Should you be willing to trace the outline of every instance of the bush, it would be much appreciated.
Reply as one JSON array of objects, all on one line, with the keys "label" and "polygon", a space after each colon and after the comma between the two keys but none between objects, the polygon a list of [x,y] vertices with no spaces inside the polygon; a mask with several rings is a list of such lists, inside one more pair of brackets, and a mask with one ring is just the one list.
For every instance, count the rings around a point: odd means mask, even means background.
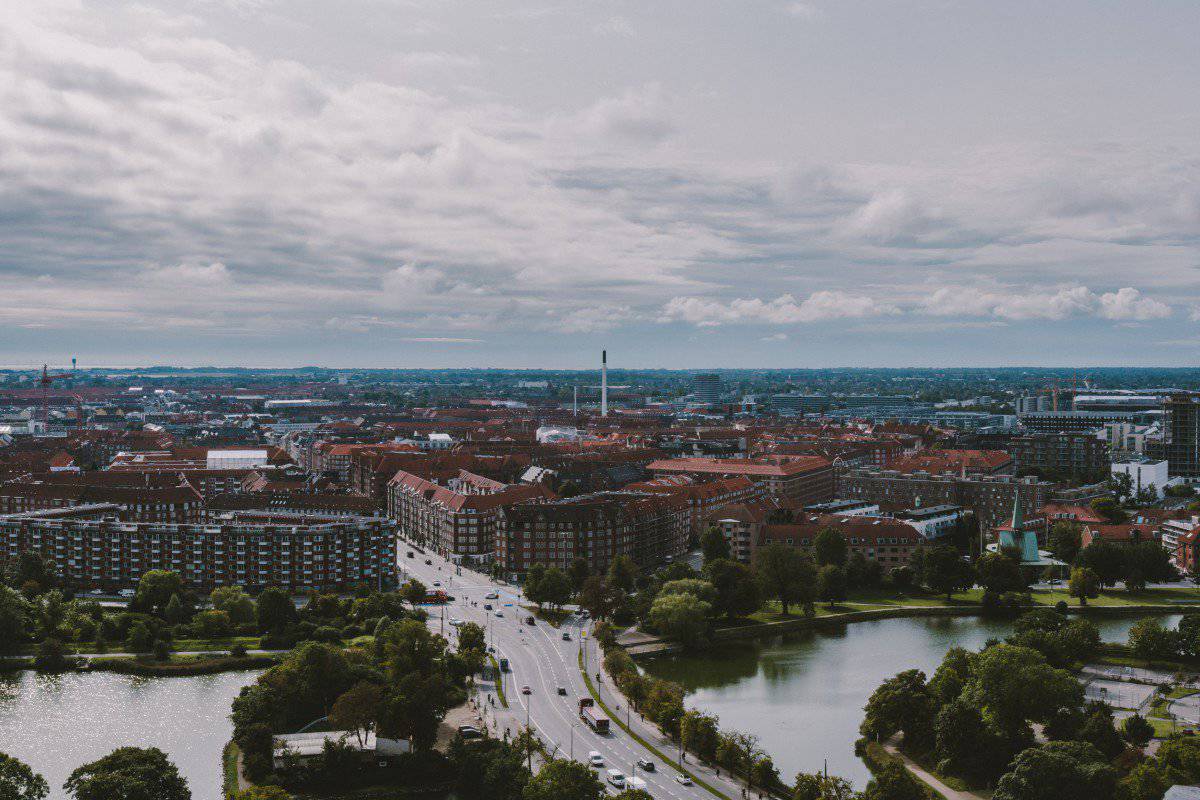
[{"label": "bush", "polygon": [[62,642],[54,638],[47,638],[39,646],[34,661],[34,666],[37,671],[54,673],[66,671],[71,665],[66,649]]},{"label": "bush", "polygon": [[247,654],[247,648],[241,644],[234,644],[230,649],[230,656],[236,658],[245,658]]},{"label": "bush", "polygon": [[152,650],[155,660],[160,661],[167,661],[170,659],[171,651],[170,643],[163,639],[158,639],[154,642]]}]

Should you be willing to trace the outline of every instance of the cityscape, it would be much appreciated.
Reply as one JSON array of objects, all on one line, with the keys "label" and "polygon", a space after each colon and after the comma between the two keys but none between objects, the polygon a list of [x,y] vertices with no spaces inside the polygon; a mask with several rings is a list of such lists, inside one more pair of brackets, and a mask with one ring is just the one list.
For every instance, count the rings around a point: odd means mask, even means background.
[{"label": "cityscape", "polygon": [[36,0],[0,12],[0,800],[1200,800],[1200,88],[1200,4],[887,0],[593,0],[136,0]]}]

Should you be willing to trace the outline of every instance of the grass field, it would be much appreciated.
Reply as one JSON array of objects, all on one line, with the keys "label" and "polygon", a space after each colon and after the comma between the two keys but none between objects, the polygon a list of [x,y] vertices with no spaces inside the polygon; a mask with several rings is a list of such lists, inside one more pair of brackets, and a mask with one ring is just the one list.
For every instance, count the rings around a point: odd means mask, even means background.
[{"label": "grass field", "polygon": [[[880,589],[851,592],[845,601],[838,603],[831,609],[827,603],[818,603],[815,607],[816,616],[824,616],[858,611],[918,607],[949,607],[968,608],[980,606],[983,590],[977,589],[956,593],[948,599],[943,595],[915,592],[904,594]],[[1159,588],[1136,592],[1117,590],[1103,592],[1096,598],[1088,599],[1088,606],[1099,607],[1143,606],[1152,605],[1166,608],[1191,603],[1200,604],[1200,587],[1192,588]],[[1070,597],[1065,587],[1061,588],[1035,590],[1030,593],[1033,604],[1052,607],[1062,600],[1072,607],[1079,607],[1078,599]],[[796,606],[791,607],[787,616],[783,615],[778,601],[771,601],[748,619],[758,622],[776,622],[800,616],[802,611]]]}]

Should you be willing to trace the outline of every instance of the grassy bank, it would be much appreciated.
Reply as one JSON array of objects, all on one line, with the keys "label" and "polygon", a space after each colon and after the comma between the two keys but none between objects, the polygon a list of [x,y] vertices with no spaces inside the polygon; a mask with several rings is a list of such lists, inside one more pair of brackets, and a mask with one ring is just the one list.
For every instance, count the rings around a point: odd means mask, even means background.
[{"label": "grassy bank", "polygon": [[265,669],[277,663],[278,657],[271,655],[257,655],[238,658],[230,656],[221,657],[187,656],[173,657],[170,661],[162,662],[146,658],[115,657],[111,658],[95,658],[90,661],[91,670],[150,677],[178,677],[216,674],[226,672]]},{"label": "grassy bank", "polygon": [[231,740],[224,747],[222,753],[222,759],[223,793],[225,798],[230,798],[239,789],[238,772],[238,762],[240,755],[240,748]]},{"label": "grassy bank", "polygon": [[[908,769],[904,760],[889,752],[878,741],[859,741],[858,755],[873,775],[889,763],[896,762]],[[919,781],[926,791],[930,800],[947,800],[942,794],[926,783],[910,770],[910,774]],[[956,788],[947,782],[948,787]]]}]

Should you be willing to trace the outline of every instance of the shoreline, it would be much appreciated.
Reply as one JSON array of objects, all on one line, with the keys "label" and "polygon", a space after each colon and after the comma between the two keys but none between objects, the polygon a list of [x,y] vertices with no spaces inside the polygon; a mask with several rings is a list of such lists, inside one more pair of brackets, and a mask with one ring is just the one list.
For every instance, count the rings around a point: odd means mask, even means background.
[{"label": "shoreline", "polygon": [[[741,640],[770,638],[784,634],[842,626],[855,623],[909,617],[985,617],[984,609],[977,606],[908,606],[902,607],[861,610],[753,624],[738,627],[720,628],[713,632],[712,644]],[[1114,617],[1183,614],[1200,611],[1200,603],[1171,605],[1069,606],[1067,613],[1073,615]],[[618,645],[635,660],[685,652],[681,645],[662,638],[643,634],[644,638],[624,643],[618,641]],[[1013,609],[1011,616],[1015,617],[1024,612],[1053,606],[1032,604]],[[701,649],[693,652],[705,652]]]}]

